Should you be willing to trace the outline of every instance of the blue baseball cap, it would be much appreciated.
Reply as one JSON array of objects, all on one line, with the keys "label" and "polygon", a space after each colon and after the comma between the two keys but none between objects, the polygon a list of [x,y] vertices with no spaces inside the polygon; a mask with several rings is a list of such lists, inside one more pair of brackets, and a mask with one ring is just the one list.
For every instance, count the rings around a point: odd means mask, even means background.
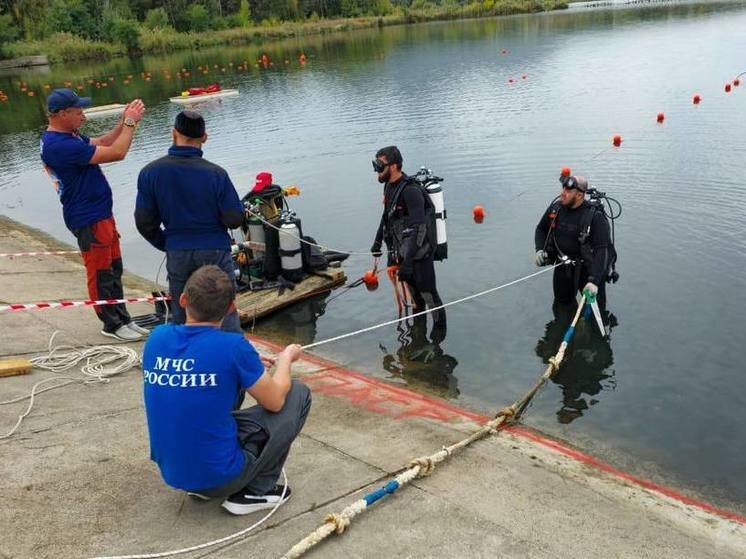
[{"label": "blue baseball cap", "polygon": [[88,107],[91,103],[91,97],[79,97],[76,92],[71,89],[64,88],[54,90],[47,96],[47,103],[48,111],[51,113],[73,107]]}]

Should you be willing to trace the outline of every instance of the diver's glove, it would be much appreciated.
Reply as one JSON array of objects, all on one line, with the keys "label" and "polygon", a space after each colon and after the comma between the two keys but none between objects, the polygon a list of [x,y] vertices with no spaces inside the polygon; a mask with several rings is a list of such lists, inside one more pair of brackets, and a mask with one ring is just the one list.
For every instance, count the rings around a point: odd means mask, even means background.
[{"label": "diver's glove", "polygon": [[398,280],[403,282],[412,283],[414,279],[413,268],[411,264],[404,263],[399,267],[398,274]]},{"label": "diver's glove", "polygon": [[537,267],[545,266],[548,262],[548,257],[549,259],[547,252],[543,250],[540,250],[536,252],[535,257],[535,263]]},{"label": "diver's glove", "polygon": [[382,255],[381,247],[382,249],[382,247],[380,242],[374,242],[370,250],[372,254],[372,256],[376,258],[380,258]]},{"label": "diver's glove", "polygon": [[582,292],[586,299],[589,303],[593,303],[596,301],[596,297],[598,293],[598,286],[593,283],[588,282],[584,287]]}]

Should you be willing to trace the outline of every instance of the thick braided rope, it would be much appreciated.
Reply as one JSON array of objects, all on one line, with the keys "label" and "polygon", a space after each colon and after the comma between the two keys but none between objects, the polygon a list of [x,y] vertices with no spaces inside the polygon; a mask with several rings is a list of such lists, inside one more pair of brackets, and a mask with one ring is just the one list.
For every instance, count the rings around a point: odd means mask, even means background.
[{"label": "thick braided rope", "polygon": [[[501,409],[495,417],[469,436],[430,455],[413,459],[404,471],[395,477],[395,489],[400,488],[418,478],[431,475],[437,465],[453,454],[474,442],[495,432],[503,425],[517,420],[528,404],[545,382],[558,370],[585,303],[584,295],[579,302],[578,309],[565,337],[554,357],[549,360],[549,364],[536,384],[521,398],[512,404]],[[347,528],[355,517],[368,509],[366,499],[360,499],[346,508],[341,513],[325,515],[324,523],[290,549],[281,559],[296,559],[334,533],[341,535]]]}]

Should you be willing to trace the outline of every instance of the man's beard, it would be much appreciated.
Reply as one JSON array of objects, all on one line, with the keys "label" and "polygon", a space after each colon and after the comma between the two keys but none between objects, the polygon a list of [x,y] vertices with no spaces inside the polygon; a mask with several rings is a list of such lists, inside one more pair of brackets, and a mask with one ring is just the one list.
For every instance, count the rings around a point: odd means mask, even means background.
[{"label": "man's beard", "polygon": [[385,173],[381,174],[379,174],[377,178],[378,182],[382,184],[387,183],[390,175],[390,171],[389,173],[388,170]]}]

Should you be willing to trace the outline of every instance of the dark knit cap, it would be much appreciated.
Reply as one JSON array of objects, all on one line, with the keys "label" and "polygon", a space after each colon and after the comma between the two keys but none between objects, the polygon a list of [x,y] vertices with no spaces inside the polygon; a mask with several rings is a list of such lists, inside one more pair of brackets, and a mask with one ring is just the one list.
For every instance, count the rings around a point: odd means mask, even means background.
[{"label": "dark knit cap", "polygon": [[176,131],[190,138],[198,139],[203,137],[205,133],[205,120],[197,111],[186,110],[179,113],[176,117],[174,127]]}]

